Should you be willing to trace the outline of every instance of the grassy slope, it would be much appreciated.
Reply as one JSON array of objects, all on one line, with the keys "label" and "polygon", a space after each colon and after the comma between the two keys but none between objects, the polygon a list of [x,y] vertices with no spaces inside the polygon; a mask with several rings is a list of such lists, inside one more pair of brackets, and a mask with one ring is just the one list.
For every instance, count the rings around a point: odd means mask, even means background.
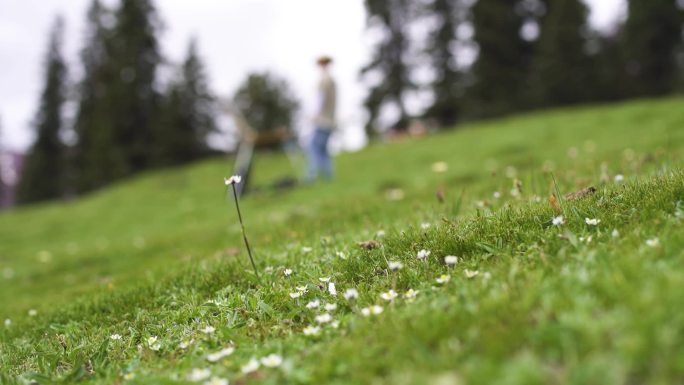
[{"label": "grassy slope", "polygon": [[[131,370],[139,382],[183,380],[192,367],[211,367],[214,374],[240,381],[239,367],[250,357],[278,351],[287,358],[280,370],[263,370],[249,378],[256,382],[366,382],[376,378],[388,383],[420,383],[431,379],[535,383],[561,382],[578,383],[670,382],[684,378],[684,321],[677,305],[684,302],[684,275],[681,228],[675,203],[684,197],[684,178],[679,172],[684,146],[682,100],[662,100],[599,108],[561,111],[480,124],[467,129],[410,142],[380,146],[337,159],[339,174],[334,183],[305,187],[282,194],[258,193],[243,201],[247,226],[261,266],[277,267],[260,288],[248,273],[244,254],[233,256],[225,248],[241,246],[234,210],[223,198],[221,179],[229,170],[225,162],[217,161],[142,177],[66,206],[50,205],[0,214],[0,271],[14,271],[14,277],[0,280],[0,313],[14,321],[0,336],[0,365],[10,376],[33,372],[52,378],[82,378],[109,383]],[[337,297],[339,329],[326,328],[315,340],[300,334],[317,313],[302,306],[313,297],[334,301],[314,286],[319,276],[332,276],[340,289],[356,286],[362,294],[357,306]],[[627,175],[627,185],[606,184],[593,198],[564,206],[567,223],[563,230],[548,226],[553,212],[547,203],[534,203],[533,195],[548,196],[551,178],[542,168],[551,168],[564,192],[591,184],[599,186],[602,173]],[[366,319],[358,315],[359,307],[384,302],[377,296],[391,288],[393,279],[384,275],[387,259],[402,260],[406,266],[397,277],[396,288],[421,290],[414,303],[398,300],[377,318]],[[260,158],[256,176],[263,183],[288,170],[280,157]],[[433,279],[447,270],[438,258],[450,253],[461,256],[450,283],[441,287]],[[372,238],[379,228],[388,231],[382,249],[366,252],[355,247],[355,241]],[[222,363],[210,365],[204,356],[233,340],[238,350]],[[509,197],[511,165],[524,186],[522,200]],[[160,335],[163,348],[156,354],[145,347],[145,337]],[[287,295],[298,285],[310,285],[306,298],[295,302]],[[386,200],[387,188],[401,188],[407,196],[399,202]],[[429,263],[419,263],[413,255],[422,247],[433,251]],[[437,160],[450,164],[447,173],[432,173],[429,166]],[[447,203],[440,205],[433,198],[437,188],[446,191]],[[584,216],[602,218],[597,229],[583,224]],[[208,337],[197,331],[209,323],[218,329]],[[178,349],[179,340],[195,339],[189,350]],[[474,279],[463,278],[464,268],[481,271]],[[661,247],[646,247],[645,239],[659,237]],[[476,211],[474,202],[487,199],[489,209]],[[295,269],[295,275],[285,279],[282,265]],[[91,377],[83,368],[89,359],[96,370]],[[113,332],[124,336],[120,342],[107,340]],[[490,198],[495,190],[504,192],[503,200]],[[417,227],[422,221],[433,224],[426,232]],[[38,309],[38,317],[25,316],[28,308]],[[578,157],[568,157],[569,148],[577,148]],[[312,253],[302,253],[302,246],[313,246]],[[615,239],[609,234],[614,227],[621,235]],[[589,244],[577,238],[593,236]],[[334,257],[342,250],[349,258]]]}]

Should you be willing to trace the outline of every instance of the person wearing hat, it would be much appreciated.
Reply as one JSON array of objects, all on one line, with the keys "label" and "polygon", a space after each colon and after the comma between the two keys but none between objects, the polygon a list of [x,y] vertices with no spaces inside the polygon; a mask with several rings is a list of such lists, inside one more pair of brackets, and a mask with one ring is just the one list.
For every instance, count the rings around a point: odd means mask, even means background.
[{"label": "person wearing hat", "polygon": [[306,180],[310,182],[316,180],[319,175],[321,175],[328,180],[332,179],[333,174],[331,158],[327,148],[329,139],[336,126],[335,116],[336,102],[336,84],[330,73],[329,67],[333,60],[328,56],[322,56],[317,59],[317,64],[320,70],[320,78],[318,86],[318,103],[314,121],[315,130],[309,148],[309,165]]}]

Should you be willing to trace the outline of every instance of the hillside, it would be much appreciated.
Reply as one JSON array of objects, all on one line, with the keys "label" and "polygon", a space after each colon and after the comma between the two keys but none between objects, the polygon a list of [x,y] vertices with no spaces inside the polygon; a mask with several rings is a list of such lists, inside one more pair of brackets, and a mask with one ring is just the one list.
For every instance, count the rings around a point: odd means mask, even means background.
[{"label": "hillside", "polygon": [[[251,273],[232,200],[226,199],[223,179],[232,169],[229,160],[219,159],[177,169],[143,175],[77,201],[37,206],[0,214],[0,318],[9,320],[0,333],[0,384],[34,378],[39,383],[88,381],[94,383],[179,383],[226,379],[233,383],[542,383],[673,383],[684,381],[684,265],[682,219],[684,215],[684,99],[664,99],[547,112],[476,124],[421,139],[380,145],[336,158],[336,180],[279,192],[263,189],[243,199],[241,206],[262,279],[260,284]],[[264,186],[293,171],[281,155],[262,155],[254,168],[256,185]],[[569,193],[594,185],[598,191],[578,200],[559,199],[557,212],[547,199],[553,192]],[[256,371],[242,371],[251,360],[279,354],[263,361]],[[381,247],[365,251],[357,242],[376,239]],[[456,265],[445,265],[444,256],[458,256]],[[350,288],[358,290],[358,299],[344,298]],[[402,262],[399,271],[388,270],[389,262]],[[421,249],[431,251],[425,260],[416,258]],[[335,282],[336,294],[329,291],[328,283]],[[564,224],[551,222],[562,215]]]}]

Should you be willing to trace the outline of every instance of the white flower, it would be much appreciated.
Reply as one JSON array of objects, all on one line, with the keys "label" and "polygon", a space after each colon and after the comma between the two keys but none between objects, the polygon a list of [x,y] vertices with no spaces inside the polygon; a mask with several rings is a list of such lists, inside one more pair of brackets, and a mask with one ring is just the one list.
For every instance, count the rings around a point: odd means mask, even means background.
[{"label": "white flower", "polygon": [[4,321],[4,325],[7,329],[8,328],[10,327],[12,323],[11,319],[5,319]]},{"label": "white flower", "polygon": [[211,373],[209,369],[203,369],[195,368],[188,374],[187,379],[190,381],[196,382],[204,380],[210,377]]},{"label": "white flower", "polygon": [[330,281],[331,277],[321,277],[320,276],[319,281],[323,283],[328,283]]},{"label": "white flower", "polygon": [[421,229],[425,230],[429,228],[432,225],[429,223],[423,223],[420,225]]},{"label": "white flower", "polygon": [[415,298],[419,292],[420,291],[412,290],[414,289],[410,289],[406,291],[404,295],[404,298],[408,300],[412,300],[415,299]]},{"label": "white flower", "polygon": [[216,329],[212,326],[211,325],[207,325],[204,329],[200,330],[205,334],[210,334],[214,333]]},{"label": "white flower", "polygon": [[310,301],[306,304],[306,308],[311,309],[316,309],[320,306],[320,302],[318,299]]},{"label": "white flower", "polygon": [[183,340],[185,341],[181,341],[178,346],[181,349],[185,349],[189,347],[193,342],[193,340]]},{"label": "white flower", "polygon": [[297,285],[296,290],[302,294],[306,293],[307,292],[308,292],[307,286],[298,286]]},{"label": "white flower", "polygon": [[264,268],[264,272],[268,274],[272,273],[273,271],[273,267],[271,266],[267,266]]},{"label": "white flower", "polygon": [[335,320],[330,323],[330,327],[334,328],[332,329],[337,329],[339,327],[340,323],[340,321],[339,320]]},{"label": "white flower", "polygon": [[447,283],[450,281],[451,277],[450,275],[441,275],[440,277],[436,278],[436,282],[439,284],[442,284]]},{"label": "white flower", "polygon": [[557,216],[552,218],[552,224],[555,226],[559,226],[565,224],[565,221],[563,216],[561,215]]},{"label": "white flower", "polygon": [[354,288],[350,288],[346,290],[343,295],[346,300],[348,300],[357,299],[359,295],[358,290]]},{"label": "white flower", "polygon": [[248,374],[258,370],[258,369],[260,365],[259,361],[255,358],[251,357],[249,361],[244,365],[241,368],[241,372],[244,374]]},{"label": "white flower", "polygon": [[302,247],[301,251],[304,253],[310,253],[313,249],[311,247],[305,246],[303,247]]},{"label": "white flower", "polygon": [[593,236],[589,235],[591,236],[585,237],[579,237],[579,241],[582,242],[586,242],[588,245],[593,240]]},{"label": "white flower", "polygon": [[380,230],[376,232],[376,237],[381,238],[385,236],[386,234],[387,233],[383,230]]},{"label": "white flower", "polygon": [[148,337],[147,340],[148,345],[151,345],[157,342],[158,341],[158,337],[156,336],[150,336],[152,337]]},{"label": "white flower", "polygon": [[150,336],[152,337],[148,337],[147,342],[149,348],[154,351],[159,351],[161,347],[160,343],[158,341],[158,337],[156,336]]},{"label": "white flower", "polygon": [[452,266],[458,263],[458,257],[456,256],[450,255],[444,257],[444,261],[447,265]]},{"label": "white flower", "polygon": [[429,256],[431,252],[429,250],[421,249],[417,254],[417,259],[422,260],[423,260]]},{"label": "white flower", "polygon": [[336,254],[336,256],[344,260],[348,259],[347,258],[347,257],[345,253],[341,251],[337,251]]},{"label": "white flower", "polygon": [[325,313],[315,317],[315,321],[320,324],[327,323],[331,321],[332,321],[332,317],[329,313]]},{"label": "white flower", "polygon": [[382,313],[383,312],[383,308],[382,307],[377,305],[373,305],[373,306],[361,309],[361,312],[363,316],[367,317],[371,315],[378,315]]},{"label": "white flower", "polygon": [[499,191],[495,191],[493,194],[493,198],[496,199],[502,198],[501,197],[501,193]]},{"label": "white flower", "polygon": [[397,261],[389,261],[388,264],[388,268],[392,271],[397,271],[403,268],[403,264],[401,262]]},{"label": "white flower", "polygon": [[293,272],[293,270],[288,268],[286,268],[283,272],[284,275],[286,276],[290,276]]},{"label": "white flower", "polygon": [[654,248],[659,246],[660,244],[660,242],[658,238],[654,238],[646,240],[646,245]]},{"label": "white flower", "polygon": [[327,303],[324,305],[324,309],[327,311],[333,311],[337,309],[337,304],[331,303]]},{"label": "white flower", "polygon": [[38,316],[36,315],[38,314],[37,310],[33,309],[29,309],[31,310],[28,310],[28,315],[32,317]]},{"label": "white flower", "polygon": [[621,174],[617,174],[616,176],[615,174],[614,181],[616,183],[620,183],[624,181],[624,176]]},{"label": "white flower", "polygon": [[393,301],[398,295],[394,290],[390,290],[390,291],[381,294],[381,298],[387,301]]},{"label": "white flower", "polygon": [[588,225],[596,226],[602,221],[599,219],[595,219],[597,218],[592,219],[588,218],[585,218],[585,223]]},{"label": "white flower", "polygon": [[212,377],[210,380],[205,382],[204,385],[229,385],[229,380],[222,378],[216,377]]},{"label": "white flower", "polygon": [[337,293],[335,285],[333,282],[330,282],[328,285],[328,291],[330,295],[335,296],[337,295]]},{"label": "white flower", "polygon": [[235,351],[234,347],[230,346],[219,351],[208,355],[206,359],[210,362],[216,362],[230,355]]},{"label": "white flower", "polygon": [[296,299],[300,297],[301,297],[302,293],[303,292],[291,292],[293,293],[289,293],[289,295],[292,299]]},{"label": "white flower", "polygon": [[619,231],[616,229],[614,229],[611,234],[612,237],[614,238],[618,238],[620,235]]},{"label": "white flower", "polygon": [[303,334],[307,336],[315,336],[319,334],[320,332],[320,327],[315,326],[311,325],[312,326],[305,327],[303,330]]},{"label": "white flower", "polygon": [[238,184],[240,183],[242,178],[241,177],[240,175],[234,175],[229,178],[224,178],[224,181],[225,185],[231,185]]},{"label": "white flower", "polygon": [[283,358],[279,355],[275,354],[271,354],[267,356],[262,358],[261,359],[261,364],[265,366],[270,368],[274,368],[279,366],[283,363]]},{"label": "white flower", "polygon": [[478,275],[479,273],[479,271],[475,270],[470,270],[466,269],[465,268],[464,273],[467,278],[472,278]]},{"label": "white flower", "polygon": [[112,334],[110,337],[111,340],[121,340],[122,338],[123,337],[119,334]]}]

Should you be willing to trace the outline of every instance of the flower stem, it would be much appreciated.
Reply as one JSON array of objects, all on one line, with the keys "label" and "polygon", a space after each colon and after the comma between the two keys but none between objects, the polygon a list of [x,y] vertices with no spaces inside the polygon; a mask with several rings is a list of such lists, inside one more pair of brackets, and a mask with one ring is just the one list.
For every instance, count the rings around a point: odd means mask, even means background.
[{"label": "flower stem", "polygon": [[239,205],[238,198],[235,186],[235,184],[232,185],[233,194],[237,211],[243,237],[244,242],[248,252],[248,255],[258,281],[260,282],[260,279],[257,268],[254,261],[249,243],[246,234],[243,222]]}]

